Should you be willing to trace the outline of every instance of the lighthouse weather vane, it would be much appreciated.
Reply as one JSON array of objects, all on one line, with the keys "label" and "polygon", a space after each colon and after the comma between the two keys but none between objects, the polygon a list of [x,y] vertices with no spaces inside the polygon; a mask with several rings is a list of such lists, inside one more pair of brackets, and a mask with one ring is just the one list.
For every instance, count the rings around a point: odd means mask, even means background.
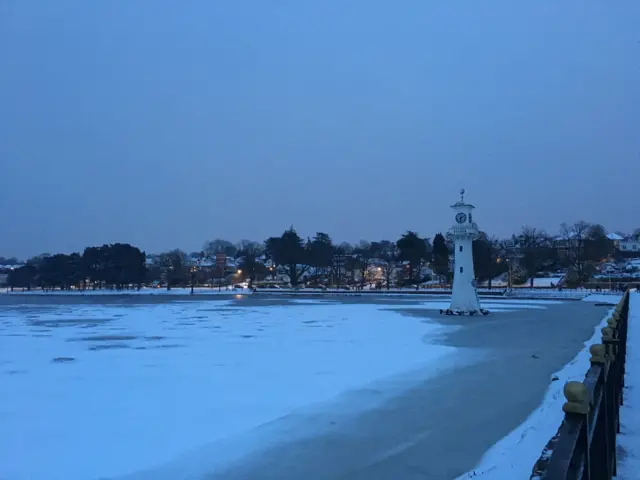
[{"label": "lighthouse weather vane", "polygon": [[465,189],[463,188],[460,190],[461,202],[464,202],[464,199]]}]

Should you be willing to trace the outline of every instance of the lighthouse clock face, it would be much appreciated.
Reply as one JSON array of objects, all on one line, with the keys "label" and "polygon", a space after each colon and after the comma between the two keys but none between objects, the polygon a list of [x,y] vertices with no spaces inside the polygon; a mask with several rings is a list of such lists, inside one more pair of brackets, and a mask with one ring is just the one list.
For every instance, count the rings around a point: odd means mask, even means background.
[{"label": "lighthouse clock face", "polygon": [[466,214],[461,212],[456,215],[455,219],[458,224],[461,224],[465,222],[467,218]]}]

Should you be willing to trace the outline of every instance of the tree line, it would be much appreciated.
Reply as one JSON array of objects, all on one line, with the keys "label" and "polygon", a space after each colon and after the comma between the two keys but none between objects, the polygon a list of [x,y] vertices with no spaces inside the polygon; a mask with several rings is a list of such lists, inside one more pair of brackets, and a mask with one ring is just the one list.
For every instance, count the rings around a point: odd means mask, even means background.
[{"label": "tree line", "polygon": [[105,288],[122,289],[134,286],[141,287],[147,280],[146,258],[144,253],[137,248],[128,244],[118,243],[99,247],[88,247],[82,253],[43,255],[32,258],[24,265],[9,272],[7,282],[11,288],[26,288],[38,287],[45,290],[52,289],[70,290],[71,288],[92,289],[101,289]]},{"label": "tree line", "polygon": [[[164,282],[168,288],[180,285],[211,283],[214,278],[222,279],[227,272],[216,267],[215,259],[221,254],[237,261],[237,272],[233,272],[234,280],[254,281],[277,274],[286,274],[293,287],[303,282],[329,283],[339,286],[349,284],[364,285],[382,281],[386,286],[417,284],[429,279],[424,267],[429,267],[437,279],[443,282],[451,281],[452,243],[440,232],[431,239],[420,236],[416,231],[406,231],[398,240],[361,241],[356,244],[334,242],[328,233],[318,232],[312,237],[303,239],[292,226],[279,236],[271,237],[262,242],[244,240],[236,244],[222,239],[208,240],[200,251],[189,254],[177,249],[155,256],[153,262],[147,262],[147,255],[135,246],[120,243],[86,248],[82,253],[42,255],[30,259],[25,265],[10,272],[6,281],[11,288],[73,289],[120,289],[138,287],[155,282]],[[602,226],[577,222],[571,225],[562,225],[560,238],[554,238],[542,230],[527,226],[509,239],[499,239],[482,232],[473,243],[474,264],[477,281],[487,281],[513,268],[515,282],[534,277],[538,272],[569,269],[576,282],[585,281],[595,270],[595,264],[614,253],[613,243]]]}]

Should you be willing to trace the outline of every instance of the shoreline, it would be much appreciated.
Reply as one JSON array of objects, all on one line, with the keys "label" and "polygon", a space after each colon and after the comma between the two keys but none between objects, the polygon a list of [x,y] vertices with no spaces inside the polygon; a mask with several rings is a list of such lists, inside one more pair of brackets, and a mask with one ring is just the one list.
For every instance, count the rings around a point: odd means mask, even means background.
[{"label": "shoreline", "polygon": [[[122,290],[46,291],[39,290],[25,291],[0,291],[0,297],[8,298],[59,297],[66,298],[77,297],[90,298],[113,297],[150,297],[171,299],[176,297],[194,299],[222,297],[303,297],[367,297],[392,298],[396,297],[427,298],[439,298],[452,296],[450,290],[353,290],[273,289],[252,291],[245,289],[235,289],[221,290],[199,287],[191,295],[190,288],[175,288],[171,290],[160,289]],[[481,299],[494,300],[540,300],[544,299],[570,301],[577,301],[594,294],[606,296],[620,294],[616,292],[564,291],[554,291],[546,289],[517,291],[517,295],[506,295],[498,290],[492,291],[478,291],[478,295]]]}]

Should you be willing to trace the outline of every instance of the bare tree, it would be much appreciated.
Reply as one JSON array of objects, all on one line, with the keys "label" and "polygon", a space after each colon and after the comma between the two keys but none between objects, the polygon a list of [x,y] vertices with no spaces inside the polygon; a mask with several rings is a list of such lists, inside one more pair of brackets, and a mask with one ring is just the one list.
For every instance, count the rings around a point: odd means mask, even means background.
[{"label": "bare tree", "polygon": [[563,222],[560,229],[563,243],[564,243],[562,250],[563,254],[563,263],[574,270],[577,277],[580,281],[584,280],[589,262],[587,251],[585,245],[588,240],[589,234],[593,226],[587,222],[583,221],[579,221],[569,225]]},{"label": "bare tree", "polygon": [[236,259],[239,263],[242,277],[249,279],[249,284],[253,286],[253,282],[257,281],[259,275],[263,275],[267,270],[258,258],[264,253],[264,246],[260,243],[248,240],[241,240],[237,245]]},{"label": "bare tree", "polygon": [[372,244],[367,241],[363,240],[355,247],[354,251],[357,267],[361,271],[360,285],[362,289],[366,284],[370,283],[375,273],[375,272],[370,269],[374,255],[374,252],[372,248]]},{"label": "bare tree", "polygon": [[346,281],[348,271],[353,268],[353,248],[349,243],[343,242],[338,246],[334,246],[333,249],[331,271],[331,275],[338,288]]},{"label": "bare tree", "polygon": [[530,278],[530,286],[534,287],[534,278],[537,272],[555,260],[555,251],[553,247],[551,237],[543,230],[539,230],[533,227],[524,226],[518,238],[519,247],[521,256],[520,262],[522,267]]},{"label": "bare tree", "polygon": [[374,255],[379,261],[382,275],[386,283],[387,290],[390,288],[393,277],[394,278],[398,264],[398,260],[399,250],[395,242],[384,240],[382,241],[373,243],[372,248]]},{"label": "bare tree", "polygon": [[562,223],[560,227],[561,238],[564,244],[563,249],[568,262],[574,263],[580,255],[584,245],[584,241],[586,238],[591,225],[584,221],[579,221],[572,224]]},{"label": "bare tree", "polygon": [[185,281],[185,270],[188,263],[188,255],[179,249],[175,249],[168,252],[160,254],[159,259],[159,264],[165,269],[166,285],[166,289],[170,290],[172,286],[179,285]]},{"label": "bare tree", "polygon": [[224,254],[228,257],[232,257],[237,253],[237,248],[229,241],[221,239],[216,239],[205,242],[203,249],[208,258],[215,258],[215,254]]},{"label": "bare tree", "polygon": [[250,253],[256,256],[261,256],[264,252],[264,245],[258,242],[250,240],[243,239],[235,245],[236,251],[236,255],[242,255]]}]

